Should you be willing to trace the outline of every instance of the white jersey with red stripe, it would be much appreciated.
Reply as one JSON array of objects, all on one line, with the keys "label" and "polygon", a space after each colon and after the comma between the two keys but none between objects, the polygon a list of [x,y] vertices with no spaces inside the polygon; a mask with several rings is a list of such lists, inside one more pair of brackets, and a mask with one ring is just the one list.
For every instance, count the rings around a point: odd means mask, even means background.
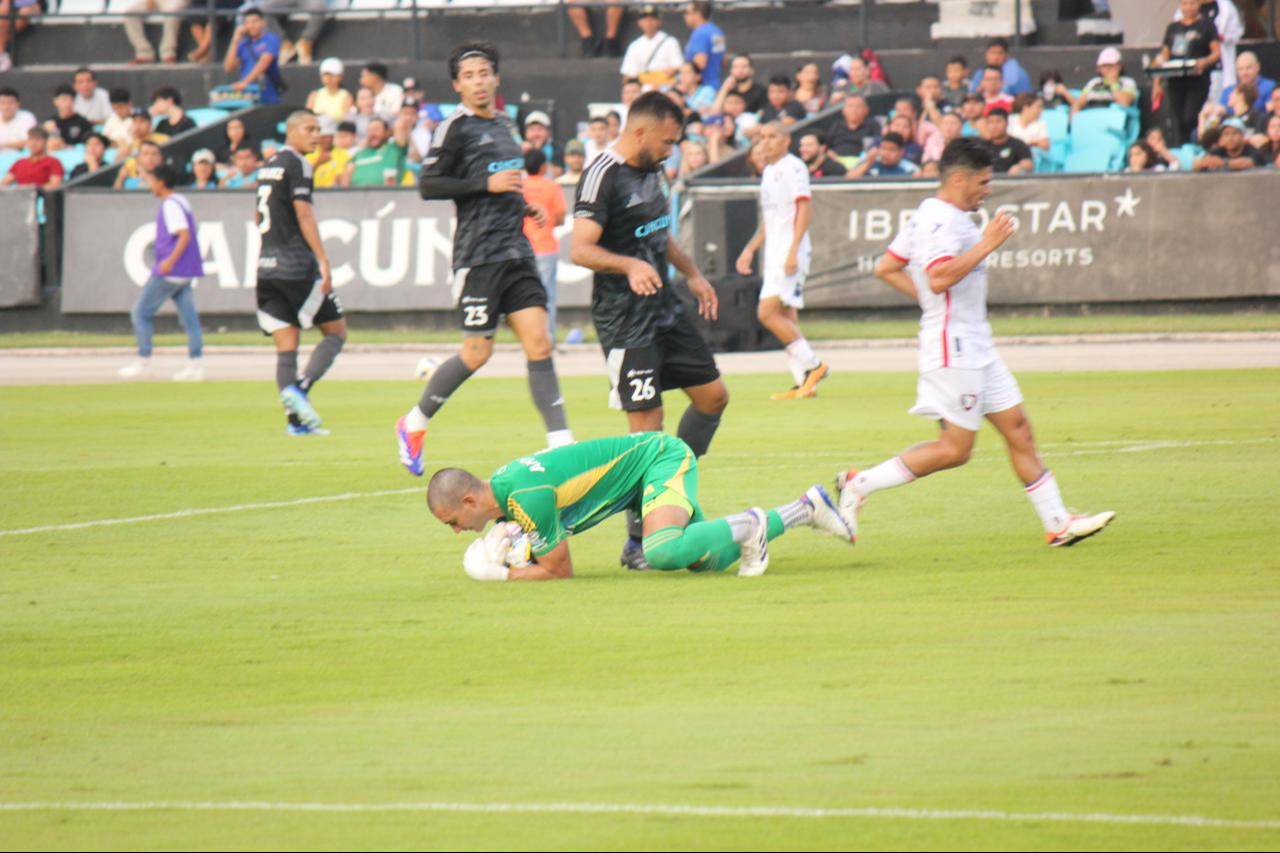
[{"label": "white jersey with red stripe", "polygon": [[926,199],[888,247],[889,253],[905,263],[914,283],[922,313],[919,336],[918,364],[921,373],[941,367],[982,368],[997,358],[987,317],[986,302],[988,281],[985,259],[956,284],[941,293],[934,293],[928,286],[928,269],[962,254],[981,240],[980,231],[966,212],[936,197]]},{"label": "white jersey with red stripe", "polygon": [[[798,201],[811,198],[809,169],[799,157],[788,153],[775,163],[767,165],[763,171],[761,181],[761,204],[765,235],[763,271],[775,269],[780,273],[785,265],[787,255],[793,241]],[[807,261],[810,251],[809,235],[806,230],[798,251],[798,259],[802,267],[807,269]]]}]

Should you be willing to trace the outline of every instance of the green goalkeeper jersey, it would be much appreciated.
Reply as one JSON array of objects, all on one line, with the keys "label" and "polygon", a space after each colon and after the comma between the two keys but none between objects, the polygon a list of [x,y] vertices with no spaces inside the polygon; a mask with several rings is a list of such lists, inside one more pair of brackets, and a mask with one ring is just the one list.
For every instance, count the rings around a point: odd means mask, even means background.
[{"label": "green goalkeeper jersey", "polygon": [[506,519],[518,523],[529,535],[534,555],[547,553],[568,537],[592,527],[612,515],[628,509],[641,509],[641,503],[652,500],[665,489],[673,489],[696,507],[696,495],[685,492],[696,489],[696,463],[689,446],[676,437],[657,431],[582,441],[515,460],[495,470],[489,482]]}]

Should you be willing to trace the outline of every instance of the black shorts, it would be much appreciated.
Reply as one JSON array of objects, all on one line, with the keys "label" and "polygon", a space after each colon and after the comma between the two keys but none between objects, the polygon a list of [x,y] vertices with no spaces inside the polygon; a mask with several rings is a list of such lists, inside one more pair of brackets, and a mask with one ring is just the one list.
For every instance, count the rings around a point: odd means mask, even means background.
[{"label": "black shorts", "polygon": [[321,279],[305,280],[281,280],[260,278],[256,285],[257,315],[259,324],[265,334],[269,335],[280,329],[288,327],[306,328],[342,319],[343,311],[341,304],[335,293],[324,294],[320,289]]},{"label": "black shorts", "polygon": [[536,306],[545,310],[547,306],[547,294],[540,277],[533,256],[460,269],[454,272],[454,291],[460,312],[461,328],[467,335],[491,337],[495,333],[501,316]]},{"label": "black shorts", "polygon": [[662,392],[704,385],[717,380],[720,373],[710,349],[688,315],[684,313],[673,327],[655,333],[652,343],[640,347],[604,350],[611,385],[610,406],[625,411],[641,411],[662,406]]}]

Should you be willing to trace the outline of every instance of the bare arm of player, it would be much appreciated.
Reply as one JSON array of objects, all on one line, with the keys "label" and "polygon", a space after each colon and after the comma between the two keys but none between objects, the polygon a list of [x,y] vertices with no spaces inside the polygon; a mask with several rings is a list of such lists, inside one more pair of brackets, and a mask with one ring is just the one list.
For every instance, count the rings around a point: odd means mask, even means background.
[{"label": "bare arm of player", "polygon": [[643,261],[610,252],[598,244],[604,229],[597,223],[587,218],[575,218],[571,241],[571,262],[597,272],[626,275],[633,292],[646,296],[655,294],[662,286],[662,279],[654,268]]},{"label": "bare arm of player", "polygon": [[743,250],[736,262],[735,269],[740,275],[747,276],[751,275],[754,255],[764,245],[765,237],[762,221],[756,231]]},{"label": "bare arm of player", "polygon": [[166,275],[170,273],[178,260],[189,245],[191,238],[190,229],[182,229],[173,233],[177,236],[177,241],[173,250],[169,256],[162,260],[159,267],[161,272]]},{"label": "bare arm of player", "polygon": [[992,218],[984,230],[982,238],[969,249],[959,256],[933,265],[928,270],[928,280],[930,289],[935,293],[941,293],[963,279],[990,254],[1001,246],[1015,232],[1014,221],[1008,213],[1000,213]]},{"label": "bare arm of player", "polygon": [[912,300],[917,299],[914,283],[909,274],[905,272],[906,263],[890,254],[886,253],[877,263],[874,273],[876,277],[880,279]]},{"label": "bare arm of player", "polygon": [[309,202],[295,200],[293,204],[299,226],[299,230],[314,254],[320,267],[321,277],[321,291],[327,294],[332,292],[332,280],[330,264],[319,231],[313,207]]},{"label": "bare arm of player", "polygon": [[511,568],[507,580],[519,580],[540,581],[572,578],[573,574],[568,538],[546,554],[537,557],[535,562],[525,566]]},{"label": "bare arm of player", "polygon": [[672,240],[667,240],[667,260],[686,276],[687,285],[697,301],[700,315],[710,320],[716,320],[718,312],[718,298],[713,288],[691,258]]},{"label": "bare arm of player", "polygon": [[810,225],[812,214],[812,200],[808,198],[800,198],[795,201],[796,209],[793,237],[784,268],[784,273],[788,276],[794,275],[799,270],[798,253],[801,245]]}]

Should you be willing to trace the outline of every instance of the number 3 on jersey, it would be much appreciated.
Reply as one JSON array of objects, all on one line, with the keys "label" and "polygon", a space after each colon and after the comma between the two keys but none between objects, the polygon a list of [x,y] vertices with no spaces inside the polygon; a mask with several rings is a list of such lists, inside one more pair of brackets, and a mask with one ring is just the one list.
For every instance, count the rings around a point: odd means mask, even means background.
[{"label": "number 3 on jersey", "polygon": [[464,323],[465,326],[484,326],[489,322],[487,306],[483,305],[468,305],[464,307],[465,316]]},{"label": "number 3 on jersey", "polygon": [[631,387],[631,400],[634,402],[640,402],[653,399],[656,395],[657,391],[653,384],[653,377],[647,377],[643,378],[634,378],[629,380]]},{"label": "number 3 on jersey", "polygon": [[269,205],[269,201],[273,188],[269,185],[260,185],[257,191],[257,210],[259,214],[259,221],[258,226],[260,234],[265,234],[271,229],[271,217]]}]

